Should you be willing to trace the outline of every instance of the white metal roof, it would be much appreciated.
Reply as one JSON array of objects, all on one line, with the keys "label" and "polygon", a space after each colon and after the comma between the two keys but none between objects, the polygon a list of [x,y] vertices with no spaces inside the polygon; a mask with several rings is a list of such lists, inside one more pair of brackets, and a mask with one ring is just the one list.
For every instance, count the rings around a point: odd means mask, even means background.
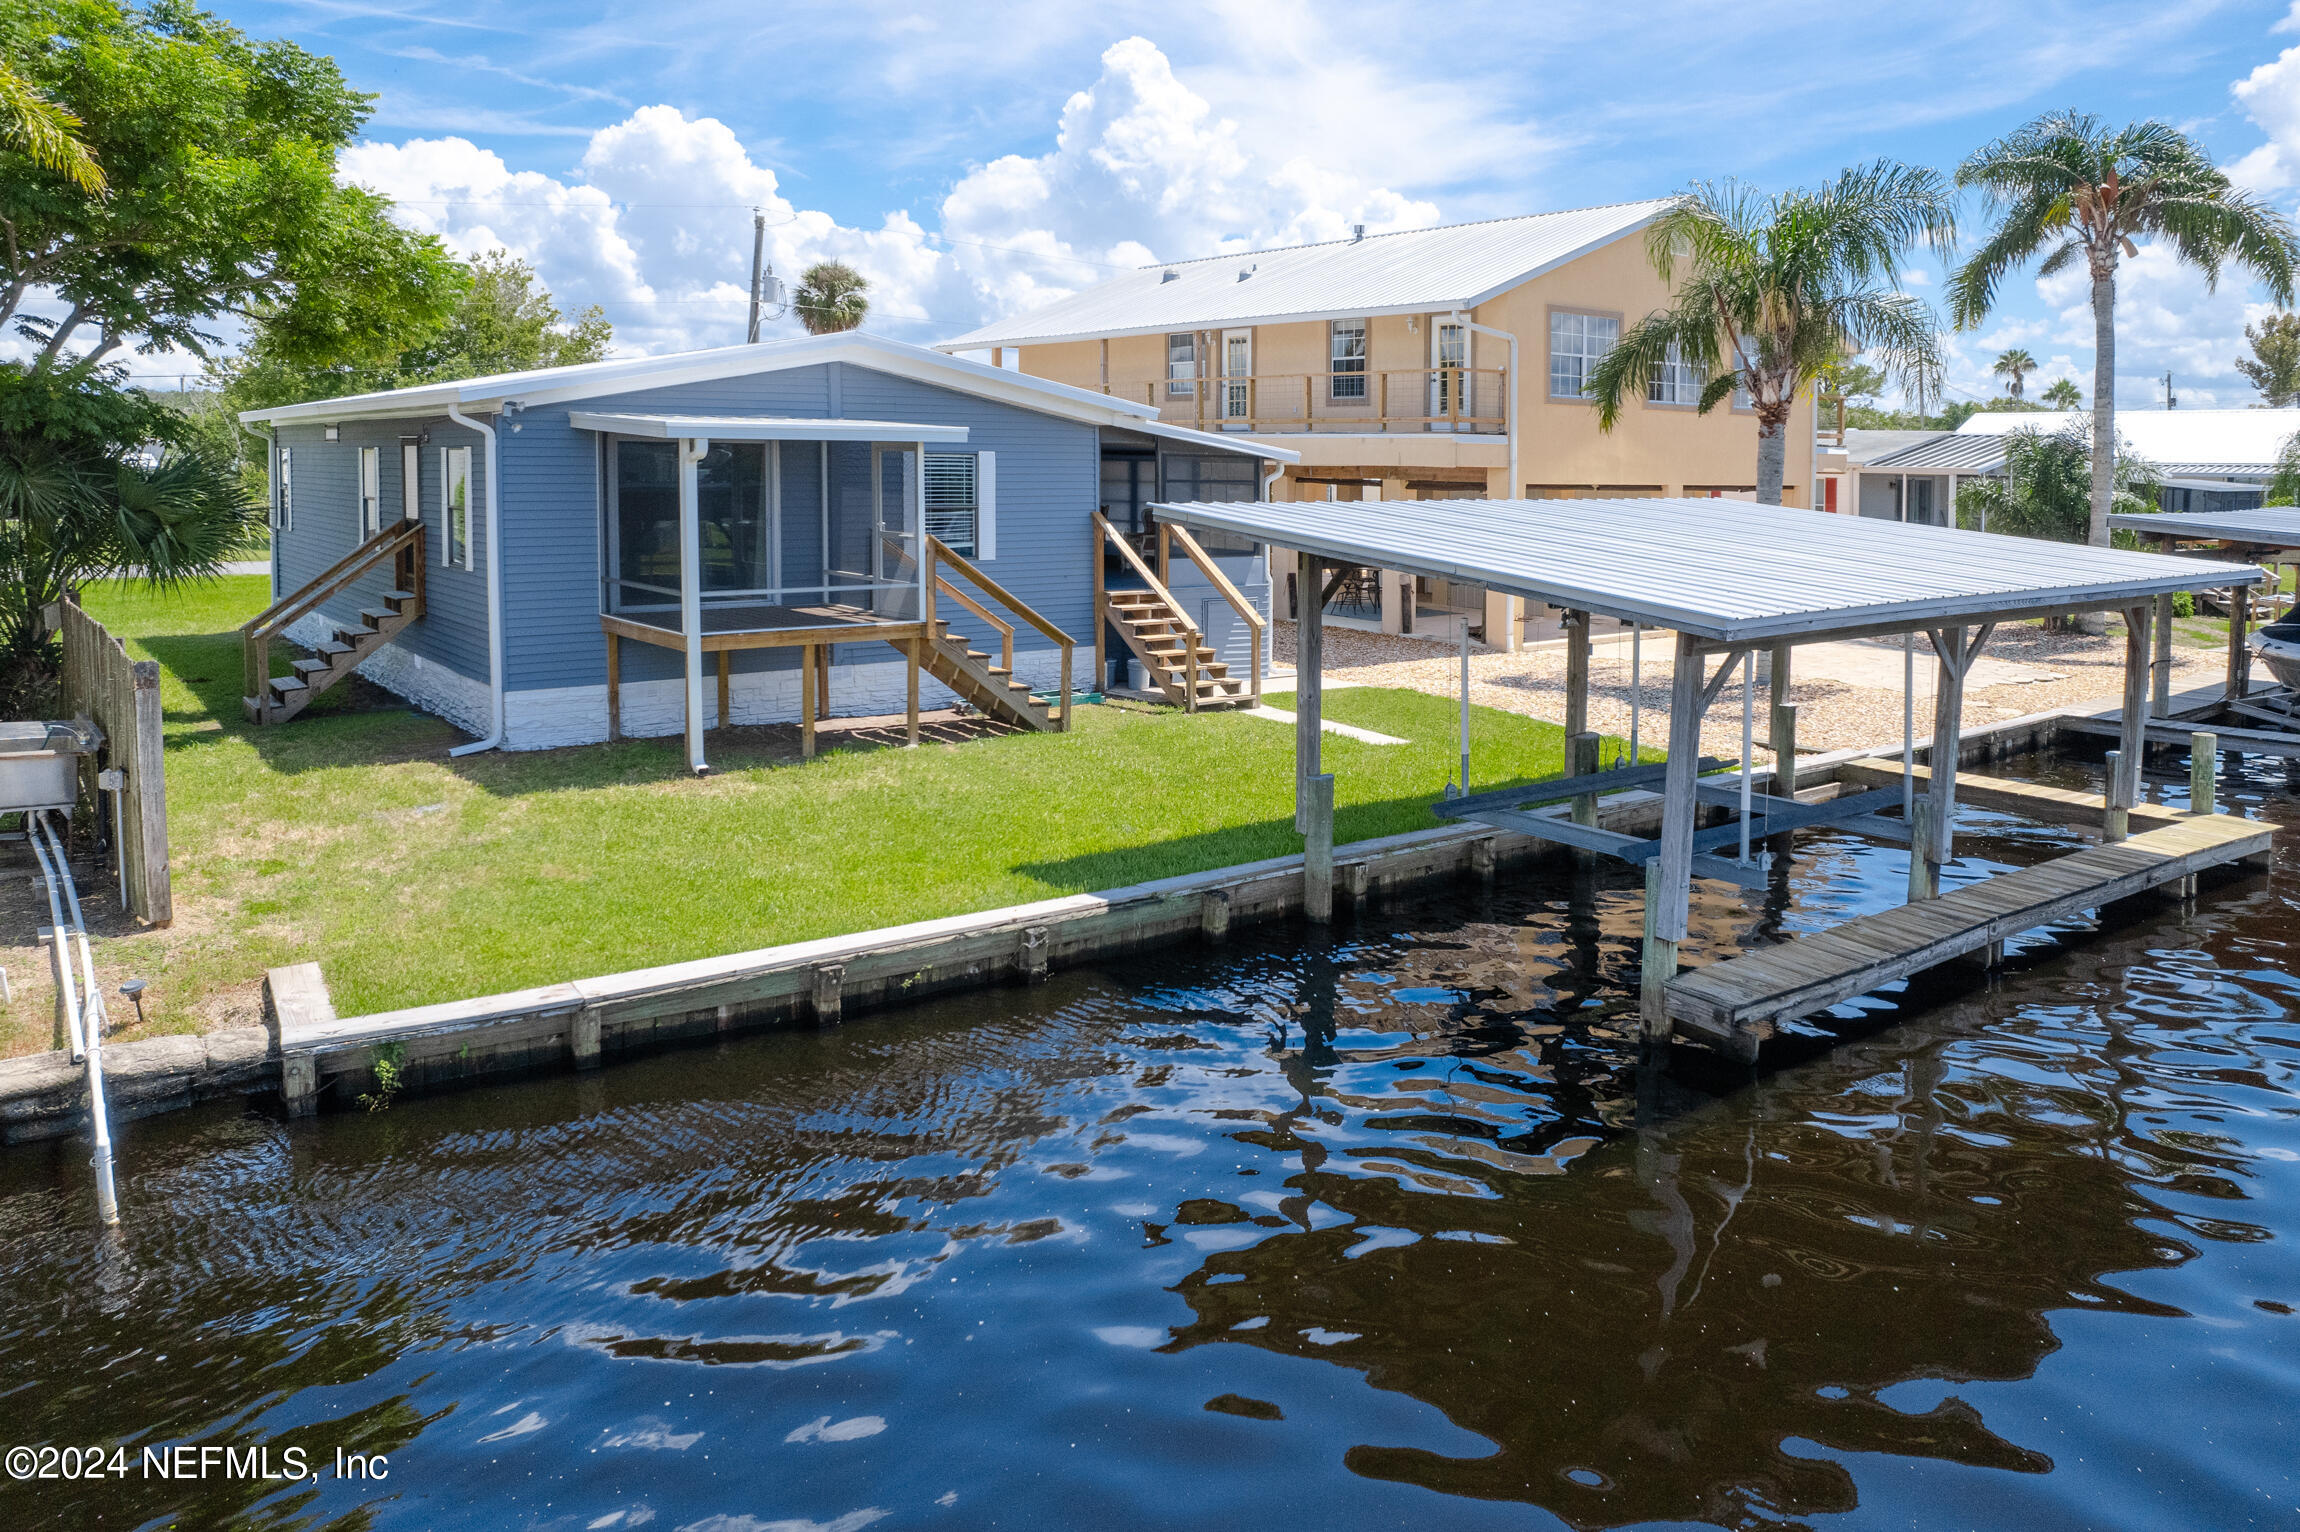
[{"label": "white metal roof", "polygon": [[[2266,472],[2284,443],[2300,430],[2300,409],[2218,409],[2118,410],[2115,419],[2117,433],[2137,455],[2160,467],[2222,465],[2230,472]],[[1958,429],[1963,435],[2002,435],[2021,429],[2054,429],[2067,422],[2090,418],[2083,413],[1985,412],[1970,416]]]},{"label": "white metal roof", "polygon": [[2300,548],[2300,507],[2261,507],[2250,509],[2191,514],[2173,513],[2111,515],[2110,526],[2143,534],[2201,540],[2220,540],[2260,547]]},{"label": "white metal roof", "polygon": [[700,438],[747,441],[820,441],[898,443],[963,443],[968,439],[967,427],[855,419],[809,419],[761,416],[629,414],[574,411],[569,416],[573,428],[649,438]]},{"label": "white metal roof", "polygon": [[937,346],[945,351],[1163,332],[1199,327],[1466,309],[1639,228],[1672,204],[1670,198],[1375,235],[1353,240],[1248,252],[1141,267],[1028,314],[999,320]]},{"label": "white metal roof", "polygon": [[1956,433],[1940,433],[1872,458],[1862,465],[1864,471],[1923,471],[1989,474],[2003,469],[2007,448],[2002,437],[1982,435],[1968,436]]},{"label": "white metal roof", "polygon": [[1553,604],[1736,643],[1855,630],[1892,631],[1946,622],[2126,604],[2166,592],[2258,583],[2266,577],[2258,567],[1703,498],[1622,500],[1274,502],[1161,504],[1152,507],[1161,519],[1353,563],[1456,580]]}]

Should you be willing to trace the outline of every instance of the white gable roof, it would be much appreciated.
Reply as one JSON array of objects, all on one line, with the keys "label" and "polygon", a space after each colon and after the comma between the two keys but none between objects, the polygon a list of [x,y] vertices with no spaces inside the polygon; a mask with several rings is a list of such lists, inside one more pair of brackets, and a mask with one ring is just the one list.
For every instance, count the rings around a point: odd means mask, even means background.
[{"label": "white gable roof", "polygon": [[933,350],[858,332],[836,334],[490,375],[243,412],[239,419],[250,424],[430,416],[451,406],[488,414],[511,400],[529,408],[633,391],[758,374],[841,360],[1081,422],[1150,432],[1166,438],[1291,463],[1299,460],[1298,452],[1159,422],[1153,406],[949,356]]},{"label": "white gable roof", "polygon": [[[2215,409],[2119,410],[2115,418],[2117,432],[2138,456],[2160,466],[2192,464],[2228,465],[2235,472],[2255,465],[2260,472],[2268,472],[2284,442],[2300,429],[2300,409]],[[1973,415],[1959,427],[1959,435],[2002,435],[2024,429],[2052,431],[2071,421],[2070,414],[2022,412],[1985,412]],[[2090,420],[2087,412],[2078,412],[2074,418]]]},{"label": "white gable roof", "polygon": [[1283,322],[1466,309],[1642,227],[1673,203],[1663,199],[1376,235],[1354,240],[1259,251],[1142,267],[1029,314],[990,324],[937,346],[946,351],[1164,332],[1204,326]]}]

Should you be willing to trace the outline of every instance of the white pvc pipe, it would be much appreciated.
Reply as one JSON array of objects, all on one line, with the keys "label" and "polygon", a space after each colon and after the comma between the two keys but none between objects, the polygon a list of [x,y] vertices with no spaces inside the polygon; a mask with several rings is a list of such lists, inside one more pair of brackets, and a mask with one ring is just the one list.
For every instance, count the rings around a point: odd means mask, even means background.
[{"label": "white pvc pipe", "polygon": [[[504,733],[505,646],[502,589],[503,550],[501,541],[497,433],[493,426],[464,414],[459,405],[450,403],[445,412],[450,420],[481,434],[484,440],[484,520],[487,554],[487,580],[491,714],[490,731],[484,738],[449,750],[450,757],[459,757],[500,747]],[[443,482],[443,530],[447,509],[444,502],[445,486]]]},{"label": "white pvc pipe", "polygon": [[[59,986],[85,1040],[85,1062],[94,1153],[92,1157],[100,1221],[107,1226],[119,1224],[117,1192],[102,1061],[102,1039],[106,1020],[74,884],[71,880],[62,843],[43,810],[27,815],[27,837],[46,876],[51,910],[56,910],[56,890],[60,883],[68,909],[71,929],[57,925],[54,950],[60,959]],[[71,945],[76,940],[82,973],[76,980],[71,971]],[[75,1008],[71,989],[76,982],[85,985]],[[48,850],[41,850],[44,836]]]},{"label": "white pvc pipe", "polygon": [[700,775],[708,770],[704,746],[703,693],[701,633],[701,587],[699,511],[699,463],[710,449],[707,438],[682,439],[679,449],[679,522],[681,585],[681,626],[683,637],[686,714],[685,737],[691,770]]},{"label": "white pvc pipe", "polygon": [[1630,758],[1632,766],[1642,764],[1639,742],[1641,699],[1641,645],[1642,623],[1634,623],[1632,630],[1632,712],[1630,736]]},{"label": "white pvc pipe", "polygon": [[1469,625],[1465,613],[1460,618],[1461,631],[1460,654],[1460,789],[1462,796],[1468,796],[1471,754],[1470,731],[1471,726],[1470,703],[1471,674]]},{"label": "white pvc pipe", "polygon": [[1914,679],[1914,635],[1913,631],[1904,634],[1904,729],[1903,752],[1903,819],[1913,823],[1914,787],[1913,765]]},{"label": "white pvc pipe", "polygon": [[1742,730],[1741,751],[1739,861],[1746,866],[1750,860],[1750,824],[1752,808],[1752,779],[1754,674],[1753,651],[1745,651],[1742,675]]}]

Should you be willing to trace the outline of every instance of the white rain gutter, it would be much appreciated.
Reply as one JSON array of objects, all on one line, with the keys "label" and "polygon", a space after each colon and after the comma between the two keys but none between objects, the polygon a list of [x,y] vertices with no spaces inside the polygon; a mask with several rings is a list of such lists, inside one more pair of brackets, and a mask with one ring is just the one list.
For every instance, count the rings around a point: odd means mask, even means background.
[{"label": "white rain gutter", "polygon": [[499,506],[497,432],[492,426],[464,414],[457,403],[447,404],[447,418],[484,436],[485,487],[484,494],[488,572],[487,577],[491,716],[491,730],[484,738],[449,750],[450,757],[459,757],[501,747],[504,731],[504,633],[502,611],[502,554]]}]

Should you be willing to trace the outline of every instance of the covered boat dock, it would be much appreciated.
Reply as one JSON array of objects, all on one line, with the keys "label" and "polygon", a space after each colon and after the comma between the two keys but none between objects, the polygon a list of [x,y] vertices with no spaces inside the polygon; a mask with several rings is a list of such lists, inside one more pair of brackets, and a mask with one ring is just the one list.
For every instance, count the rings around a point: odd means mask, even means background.
[{"label": "covered boat dock", "polygon": [[[2155,745],[2182,745],[2194,723],[2211,722],[2217,743],[2228,749],[2300,760],[2300,645],[2281,635],[2256,635],[2253,630],[2254,600],[2249,586],[2227,590],[2229,625],[2226,680],[2220,694],[2175,699],[2170,692],[2170,597],[2159,599],[2156,683],[2152,689],[2145,739]],[[2136,535],[2156,550],[2219,561],[2239,560],[2276,566],[2300,563],[2300,507],[2271,507],[2207,513],[2149,513],[2111,516],[2111,528]],[[2251,672],[2256,649],[2263,649],[2277,684],[2255,690]],[[2117,720],[2105,717],[2091,721],[2094,731],[2103,731]],[[2267,615],[2275,616],[2272,598]]]},{"label": "covered boat dock", "polygon": [[[1466,647],[1462,778],[1434,808],[1444,818],[1479,821],[1642,866],[1647,876],[1640,1009],[1649,1043],[1677,1033],[1747,1058],[1772,1024],[1811,1013],[2075,909],[2090,908],[2266,849],[2267,826],[2205,812],[2140,830],[2165,816],[2138,803],[2154,618],[2178,591],[2249,588],[2266,578],[2259,567],[1755,505],[1699,500],[1162,503],[1160,521],[1299,550],[1299,589],[1321,591],[1330,565],[1367,565],[1454,581],[1563,608],[1567,615],[1566,778],[1468,795]],[[1942,895],[1940,869],[1952,860],[1964,676],[1999,623],[2101,610],[2120,611],[2127,625],[2122,735],[2101,810],[2105,845]],[[1910,843],[1909,905],[1679,976],[1694,875],[1749,885],[1761,879],[1754,843],[1823,824]],[[1796,644],[1921,633],[1929,636],[1938,672],[1927,770],[1903,754],[1898,779],[1800,796],[1787,691]],[[1597,736],[1587,730],[1590,618],[1670,635],[1669,759],[1599,769]],[[1315,603],[1306,603],[1297,639],[1297,826],[1306,837],[1305,906],[1313,919],[1332,918],[1333,777],[1320,772],[1322,619]],[[1750,768],[1751,706],[1745,699],[1739,782],[1710,775],[1728,764],[1698,753],[1703,715],[1736,672],[1753,677],[1760,652],[1771,657],[1770,737],[1778,767],[1761,793]],[[1659,836],[1635,837],[1600,825],[1601,795],[1651,786],[1662,794]],[[1988,783],[2019,798],[2025,784]]]}]

